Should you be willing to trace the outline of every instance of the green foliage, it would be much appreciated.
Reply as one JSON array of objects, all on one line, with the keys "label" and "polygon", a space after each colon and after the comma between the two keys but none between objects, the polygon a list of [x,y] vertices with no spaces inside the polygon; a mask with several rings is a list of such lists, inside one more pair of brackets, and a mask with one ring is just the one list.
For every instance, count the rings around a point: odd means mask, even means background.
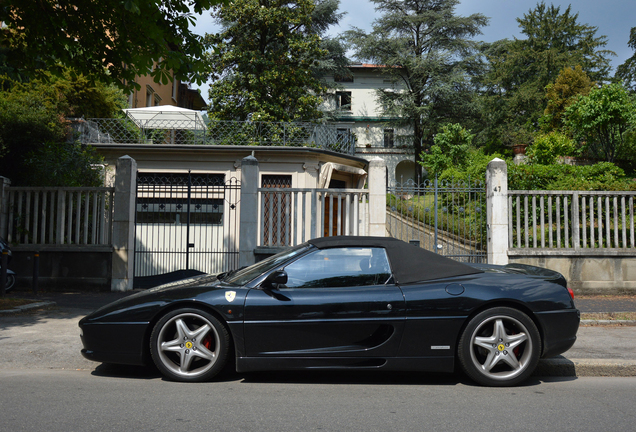
[{"label": "green foliage", "polygon": [[546,107],[545,87],[555,81],[560,71],[580,65],[583,71],[592,79],[596,81],[606,80],[610,69],[609,56],[615,54],[602,48],[607,44],[606,36],[596,36],[597,27],[578,23],[578,14],[572,14],[570,5],[562,12],[560,7],[552,5],[548,7],[542,2],[522,17],[517,19],[525,39],[503,40],[490,45],[484,52],[489,61],[490,69],[483,81],[483,85],[486,90],[483,99],[483,112],[485,128],[481,138],[482,142],[497,142],[504,145],[501,138],[508,131],[517,131],[523,129],[533,133],[537,131],[539,118],[543,115]]},{"label": "green foliage", "polygon": [[32,92],[0,92],[0,173],[4,176],[10,178],[14,184],[23,184],[28,178],[21,166],[26,154],[36,149],[42,142],[63,140],[65,133],[65,129],[60,117],[53,106],[42,102],[47,97],[46,89],[42,89],[46,93]]},{"label": "green foliage", "polygon": [[[26,83],[20,83],[4,77],[1,87],[7,89],[0,92],[0,175],[10,178],[14,185],[32,185],[34,173],[29,170],[34,167],[26,162],[39,158],[43,162],[58,159],[47,156],[50,152],[40,153],[44,148],[53,148],[66,151],[66,147],[57,147],[58,143],[65,142],[70,131],[69,125],[65,118],[71,116],[100,116],[109,117],[121,109],[125,100],[122,92],[114,87],[98,83],[91,85],[87,79],[81,75],[74,75],[68,69],[63,77],[51,77],[42,80],[36,79]],[[96,161],[93,157],[85,157],[88,153],[76,150],[68,150],[72,156],[78,158],[78,163],[83,163],[88,166]],[[87,178],[78,175],[78,179]]]},{"label": "green foliage", "polygon": [[574,156],[578,154],[578,150],[575,141],[562,133],[554,131],[549,133],[536,136],[534,142],[528,149],[526,154],[530,159],[531,163],[546,165],[555,164],[559,156]]},{"label": "green foliage", "polygon": [[547,104],[541,122],[546,131],[559,129],[563,126],[562,122],[562,118],[565,111],[574,101],[580,95],[588,95],[594,84],[583,70],[579,64],[575,68],[567,67],[561,71],[553,84],[549,84],[546,88],[546,94]]},{"label": "green foliage", "polygon": [[103,171],[99,165],[103,163],[103,158],[97,154],[93,148],[77,143],[48,142],[42,144],[34,151],[27,155],[23,168],[29,175],[29,186],[35,186],[96,187],[103,186]]},{"label": "green foliage", "polygon": [[371,34],[357,28],[347,32],[347,38],[351,44],[357,59],[382,66],[381,70],[391,82],[403,84],[399,87],[378,90],[378,98],[386,116],[402,118],[394,125],[408,127],[413,132],[413,142],[416,158],[420,157],[424,145],[430,145],[434,135],[443,123],[464,121],[477,112],[472,97],[474,93],[471,77],[480,71],[481,64],[475,55],[481,45],[472,40],[489,21],[484,15],[457,16],[454,11],[459,0],[442,0],[433,2],[426,0],[372,0],[382,16],[374,21]]},{"label": "green foliage", "polygon": [[[616,77],[623,81],[625,87],[629,89],[633,92],[636,92],[636,52],[623,63],[617,69]],[[632,27],[630,31],[630,37],[627,45],[636,51],[636,27]]]},{"label": "green foliage", "polygon": [[560,165],[544,165],[532,164],[520,165],[508,164],[508,173],[509,189],[514,190],[607,190],[611,191],[620,190],[636,190],[636,182],[626,177],[624,171],[612,163],[606,162],[601,162],[593,165],[582,166]]},{"label": "green foliage", "polygon": [[224,120],[282,121],[311,120],[321,117],[318,107],[321,102],[321,95],[327,90],[313,72],[318,68],[317,60],[325,57],[328,53],[321,48],[321,42],[312,21],[314,6],[312,0],[276,1],[254,0],[236,0],[230,4],[216,7],[212,14],[224,27],[220,34],[206,36],[206,42],[212,48],[207,57],[212,77],[215,81],[210,88],[211,106],[209,112],[210,118]]},{"label": "green foliage", "polygon": [[442,126],[441,130],[434,138],[434,144],[428,153],[423,153],[420,158],[421,160],[420,164],[427,169],[430,177],[434,176],[453,166],[464,166],[468,157],[467,153],[474,137],[473,135],[459,124],[455,123]]},{"label": "green foliage", "polygon": [[[53,0],[22,0],[0,7],[0,20],[9,27],[0,33],[1,56],[7,62],[3,69],[13,77],[28,79],[45,76],[44,70],[61,76],[67,66],[83,74],[107,83],[111,83],[129,90],[140,85],[133,83],[136,76],[150,73],[156,81],[167,84],[173,71],[177,79],[201,82],[204,77],[204,65],[202,61],[204,50],[201,38],[193,33],[191,29],[196,20],[194,14],[200,14],[219,0],[200,0],[184,2],[180,0],[74,0],[70,2],[61,2]],[[153,64],[160,59],[159,66],[152,70]]]},{"label": "green foliage", "polygon": [[566,111],[565,125],[573,131],[575,138],[585,145],[586,149],[592,156],[612,163],[623,146],[627,144],[630,136],[629,132],[636,128],[636,100],[628,93],[625,88],[618,84],[610,84],[599,88],[595,88],[590,91],[589,95],[578,98]]}]

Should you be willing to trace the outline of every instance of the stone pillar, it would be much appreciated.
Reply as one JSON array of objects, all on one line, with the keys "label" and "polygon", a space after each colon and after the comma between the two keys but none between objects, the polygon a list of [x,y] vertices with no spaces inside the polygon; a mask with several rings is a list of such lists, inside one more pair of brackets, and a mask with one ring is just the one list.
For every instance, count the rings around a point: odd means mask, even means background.
[{"label": "stone pillar", "polygon": [[9,199],[9,194],[7,188],[10,187],[11,183],[10,179],[0,176],[0,235],[7,239],[8,235],[7,228],[8,230]]},{"label": "stone pillar", "polygon": [[118,159],[116,165],[113,223],[113,247],[112,268],[111,291],[125,291],[132,290],[133,285],[134,267],[135,225],[135,213],[137,162],[129,156],[123,156]]},{"label": "stone pillar", "polygon": [[258,194],[257,190],[259,186],[259,164],[257,159],[252,156],[246,156],[241,163],[241,187],[240,210],[239,251],[239,267],[250,265],[255,263],[255,258],[254,251],[257,245],[258,237]]},{"label": "stone pillar", "polygon": [[507,166],[505,161],[495,158],[488,165],[486,176],[487,200],[487,249],[488,263],[502,265],[508,264],[508,257],[507,253],[509,244],[508,213],[509,215],[508,202]]},{"label": "stone pillar", "polygon": [[386,231],[386,162],[382,159],[377,157],[370,160],[369,165],[368,179],[369,195],[369,216],[370,220],[369,235],[373,236],[386,237]]}]

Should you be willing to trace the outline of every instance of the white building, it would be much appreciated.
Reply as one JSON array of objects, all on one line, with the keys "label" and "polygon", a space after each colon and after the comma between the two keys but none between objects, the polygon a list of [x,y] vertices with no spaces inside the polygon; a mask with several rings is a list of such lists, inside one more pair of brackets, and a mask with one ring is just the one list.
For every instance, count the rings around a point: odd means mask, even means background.
[{"label": "white building", "polygon": [[326,80],[338,83],[338,88],[331,92],[333,96],[325,101],[324,109],[335,112],[335,117],[339,130],[353,132],[357,138],[356,145],[356,155],[369,160],[375,157],[380,157],[386,161],[388,186],[393,186],[398,182],[405,181],[414,177],[414,153],[412,143],[411,131],[406,128],[397,128],[391,125],[391,118],[383,117],[381,107],[377,95],[377,90],[381,88],[389,88],[399,92],[404,88],[399,85],[392,83],[388,76],[382,73],[382,67],[370,64],[353,64],[348,67],[351,73],[349,77],[330,77]]}]

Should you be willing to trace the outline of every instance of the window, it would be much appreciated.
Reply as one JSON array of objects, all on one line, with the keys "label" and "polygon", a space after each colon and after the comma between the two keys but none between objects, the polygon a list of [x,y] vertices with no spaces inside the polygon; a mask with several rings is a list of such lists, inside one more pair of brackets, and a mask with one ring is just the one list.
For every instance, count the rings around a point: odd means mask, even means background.
[{"label": "window", "polygon": [[354,78],[352,74],[351,73],[347,73],[341,74],[336,73],[335,75],[334,73],[334,81],[337,82],[354,82]]},{"label": "window", "polygon": [[381,248],[331,248],[317,251],[301,258],[285,267],[288,277],[287,288],[321,288],[366,286],[386,284],[391,277],[390,268],[385,250]]},{"label": "window", "polygon": [[177,102],[177,91],[179,82],[175,77],[173,72],[172,91],[172,98],[174,102]]},{"label": "window", "polygon": [[394,129],[384,129],[384,147],[387,148],[393,148],[394,146]]},{"label": "window", "polygon": [[[137,181],[137,193],[136,224],[164,224],[183,225],[187,224],[189,215],[191,225],[219,225],[223,224],[224,202],[224,188],[225,176],[221,174],[193,174],[165,173],[139,173]],[[187,195],[190,188],[190,196]]]},{"label": "window", "polygon": [[[288,245],[288,238],[290,231],[290,202],[288,193],[262,192],[263,217],[265,222],[263,228],[263,246],[284,246]],[[262,175],[262,188],[291,188],[292,184],[292,179],[291,175]]]},{"label": "window", "polygon": [[336,139],[338,143],[347,143],[349,142],[351,137],[351,133],[349,128],[337,128],[336,131]]},{"label": "window", "polygon": [[336,92],[336,109],[338,109],[350,111],[351,109],[351,102],[352,104],[351,97],[351,92]]},{"label": "window", "polygon": [[153,106],[153,93],[154,93],[153,89],[149,86],[147,86],[146,95],[146,107],[150,107]]},{"label": "window", "polygon": [[[171,200],[168,202],[161,198],[139,198],[137,201],[137,217],[136,222],[140,224],[167,224],[182,225],[188,223],[187,199],[185,198]],[[200,199],[192,198],[190,201],[190,225],[218,225],[222,224],[223,218],[223,205],[224,203],[222,199]]]}]

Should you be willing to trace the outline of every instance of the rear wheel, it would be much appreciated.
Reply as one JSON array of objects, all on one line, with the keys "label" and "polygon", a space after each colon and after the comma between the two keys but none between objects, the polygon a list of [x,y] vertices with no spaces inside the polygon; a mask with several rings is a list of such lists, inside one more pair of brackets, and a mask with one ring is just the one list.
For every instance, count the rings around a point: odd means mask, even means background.
[{"label": "rear wheel", "polygon": [[498,307],[484,311],[477,315],[469,322],[460,339],[458,347],[458,357],[463,370],[471,378],[480,384],[490,386],[511,386],[522,382],[530,376],[538,363],[541,344],[540,335],[534,322],[525,314],[515,309],[506,307]]},{"label": "rear wheel", "polygon": [[219,373],[226,364],[230,344],[229,333],[223,324],[211,314],[201,310],[188,308],[175,310],[167,314],[159,320],[152,331],[150,343],[151,353],[154,363],[166,378],[176,381],[188,381],[193,382],[209,380]]}]

